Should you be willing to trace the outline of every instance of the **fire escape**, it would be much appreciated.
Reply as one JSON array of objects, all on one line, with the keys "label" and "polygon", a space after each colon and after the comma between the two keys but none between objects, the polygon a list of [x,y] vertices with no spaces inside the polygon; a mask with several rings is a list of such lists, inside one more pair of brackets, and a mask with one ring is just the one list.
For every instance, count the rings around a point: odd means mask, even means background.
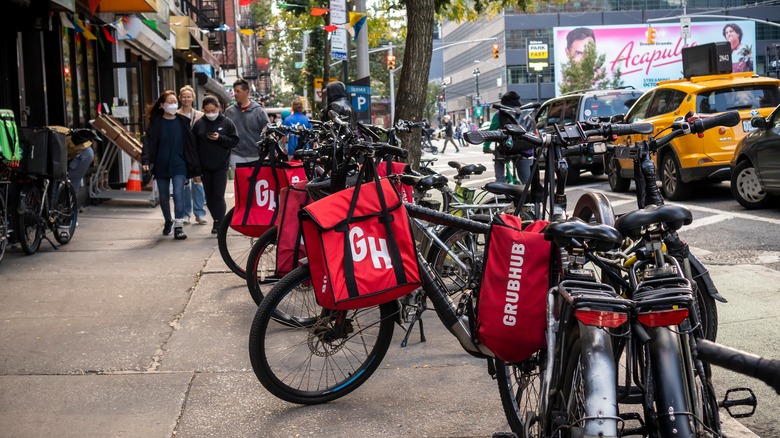
[{"label": "fire escape", "polygon": [[197,18],[195,20],[199,28],[209,30],[208,41],[209,49],[217,59],[221,67],[228,69],[236,67],[236,52],[235,39],[225,31],[225,25],[229,25],[228,15],[226,15],[225,4],[225,0],[182,0],[181,5],[183,12],[187,15],[193,15]]},{"label": "fire escape", "polygon": [[[242,31],[236,35],[241,37],[241,43],[247,52],[241,70],[241,76],[247,80],[254,80],[258,78],[257,53],[257,37],[256,33],[257,25],[254,19],[251,17],[242,18],[237,22],[237,26]],[[244,32],[249,31],[249,33]]]}]

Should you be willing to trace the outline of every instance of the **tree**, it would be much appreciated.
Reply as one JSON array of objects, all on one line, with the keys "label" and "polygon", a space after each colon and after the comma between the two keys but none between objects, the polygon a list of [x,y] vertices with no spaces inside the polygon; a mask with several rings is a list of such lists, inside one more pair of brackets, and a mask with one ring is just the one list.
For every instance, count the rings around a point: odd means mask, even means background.
[{"label": "tree", "polygon": [[612,79],[607,78],[607,71],[604,67],[605,61],[605,54],[597,55],[595,44],[591,42],[586,45],[583,57],[579,63],[570,58],[562,67],[562,81],[559,85],[561,94],[578,90],[616,88],[623,85],[621,77],[621,73],[619,69],[615,71]]}]

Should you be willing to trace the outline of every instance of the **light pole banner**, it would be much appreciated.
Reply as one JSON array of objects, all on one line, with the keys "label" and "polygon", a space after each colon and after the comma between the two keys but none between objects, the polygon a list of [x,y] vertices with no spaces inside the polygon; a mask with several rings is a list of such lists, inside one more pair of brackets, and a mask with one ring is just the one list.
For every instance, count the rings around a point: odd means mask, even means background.
[{"label": "light pole banner", "polygon": [[733,71],[754,71],[756,42],[755,23],[751,21],[717,21],[710,22],[691,23],[688,29],[691,37],[683,39],[680,22],[652,24],[576,27],[554,27],[553,34],[555,45],[555,63],[556,95],[559,95],[565,69],[573,63],[581,61],[587,42],[594,41],[597,55],[605,55],[604,69],[607,79],[613,78],[618,70],[624,85],[642,89],[654,88],[658,81],[683,78],[681,52],[684,47],[716,42],[731,42]]},{"label": "light pole banner", "polygon": [[348,34],[344,26],[349,23],[348,14],[346,4],[346,0],[330,0],[330,24],[339,27],[331,34],[331,56],[333,59],[344,60],[348,60]]}]

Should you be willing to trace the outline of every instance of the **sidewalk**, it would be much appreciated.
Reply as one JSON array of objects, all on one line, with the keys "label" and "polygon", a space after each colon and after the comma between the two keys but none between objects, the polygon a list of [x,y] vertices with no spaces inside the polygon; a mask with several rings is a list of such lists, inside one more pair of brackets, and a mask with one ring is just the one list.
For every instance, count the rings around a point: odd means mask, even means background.
[{"label": "sidewalk", "polygon": [[[11,250],[0,265],[0,428],[4,437],[56,436],[61,437],[159,437],[250,436],[277,437],[304,436],[351,437],[379,436],[486,437],[495,431],[508,431],[495,383],[486,372],[485,362],[466,355],[431,310],[425,316],[426,343],[420,343],[417,330],[406,349],[398,347],[404,334],[396,325],[394,339],[381,367],[367,383],[350,395],[326,405],[304,407],[285,403],[268,394],[253,375],[247,352],[248,331],[256,308],[241,279],[228,271],[220,257],[210,225],[185,225],[189,239],[180,242],[161,235],[163,221],[159,208],[152,209],[142,203],[112,201],[85,209],[73,241],[56,252],[45,242],[40,253],[30,256]],[[740,280],[739,271],[713,268],[716,283]],[[730,326],[736,319],[724,315],[722,332],[727,340]],[[735,429],[729,436],[746,436],[743,430]],[[780,276],[772,273],[775,285]]]}]

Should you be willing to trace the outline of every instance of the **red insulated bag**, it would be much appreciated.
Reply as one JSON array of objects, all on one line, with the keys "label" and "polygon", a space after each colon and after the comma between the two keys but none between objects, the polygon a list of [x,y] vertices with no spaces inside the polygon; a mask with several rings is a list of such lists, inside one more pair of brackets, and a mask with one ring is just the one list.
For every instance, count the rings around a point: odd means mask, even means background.
[{"label": "red insulated bag", "polygon": [[340,191],[306,206],[300,214],[303,233],[315,293],[319,305],[327,309],[346,310],[367,307],[385,303],[409,293],[421,285],[415,245],[408,216],[399,195],[390,181],[386,179],[374,179],[355,187]]},{"label": "red insulated bag", "polygon": [[550,283],[551,243],[545,240],[542,231],[549,222],[537,220],[522,231],[522,220],[515,216],[502,214],[492,222],[488,240],[482,280],[476,306],[476,338],[501,359],[507,362],[520,362],[546,346],[545,336],[546,320],[546,298]]},{"label": "red insulated bag", "polygon": [[296,184],[292,184],[282,189],[280,195],[280,213],[277,217],[276,274],[281,276],[286,274],[298,267],[300,258],[306,257],[306,249],[303,243],[302,230],[298,217],[299,211],[310,203],[310,197],[305,188],[307,181],[301,181]]},{"label": "red insulated bag", "polygon": [[230,227],[244,235],[258,238],[275,224],[278,211],[280,189],[289,185],[306,179],[303,164],[299,161],[284,162],[275,158],[273,154],[269,154],[270,158],[265,158],[253,162],[236,164],[234,184],[235,198],[235,205]]},{"label": "red insulated bag", "polygon": [[[407,164],[405,163],[388,161],[382,161],[377,167],[377,174],[381,177],[386,177],[389,175],[401,175],[406,173]],[[398,182],[395,187],[401,195],[403,202],[409,203],[413,202],[413,187],[410,185]]]}]

